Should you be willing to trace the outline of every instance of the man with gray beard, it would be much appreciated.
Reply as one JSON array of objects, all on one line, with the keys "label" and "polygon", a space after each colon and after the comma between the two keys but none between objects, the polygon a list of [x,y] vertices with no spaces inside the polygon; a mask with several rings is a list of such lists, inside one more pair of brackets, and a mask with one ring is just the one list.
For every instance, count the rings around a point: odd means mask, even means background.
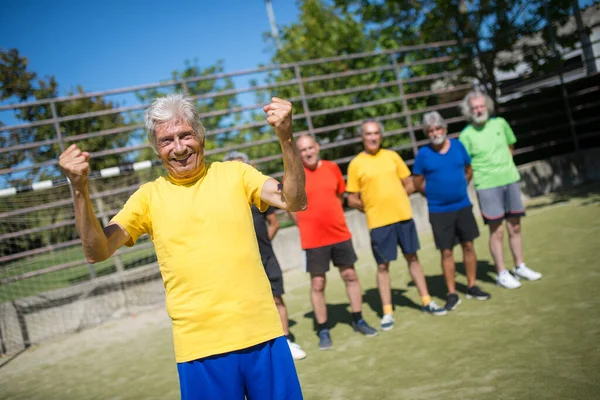
[{"label": "man with gray beard", "polygon": [[456,292],[455,273],[455,264],[452,250],[457,243],[461,244],[468,286],[466,292],[466,297],[485,301],[491,297],[476,285],[476,273],[477,263],[473,240],[480,235],[472,210],[472,206],[467,193],[467,187],[472,175],[471,159],[460,141],[447,139],[447,124],[437,110],[423,115],[423,129],[431,141],[430,145],[420,148],[413,167],[415,189],[425,195],[428,202],[429,218],[432,228],[436,246],[441,252],[442,268],[448,290],[447,301],[445,307],[448,311],[454,310],[461,302]]},{"label": "man with gray beard", "polygon": [[[521,197],[519,182],[520,176],[513,159],[513,154],[516,137],[506,120],[500,117],[490,118],[494,110],[493,102],[488,95],[480,91],[471,91],[466,95],[461,106],[463,115],[471,122],[460,134],[460,140],[464,145],[472,160],[474,182],[483,218],[490,231],[490,251],[495,262],[498,275],[497,280],[498,285],[508,289],[514,289],[522,286],[518,279],[539,280],[543,275],[528,268],[523,259],[521,224],[520,220],[526,213]],[[509,242],[514,262],[513,276],[505,267],[503,253],[503,222],[505,218],[509,238]]]}]

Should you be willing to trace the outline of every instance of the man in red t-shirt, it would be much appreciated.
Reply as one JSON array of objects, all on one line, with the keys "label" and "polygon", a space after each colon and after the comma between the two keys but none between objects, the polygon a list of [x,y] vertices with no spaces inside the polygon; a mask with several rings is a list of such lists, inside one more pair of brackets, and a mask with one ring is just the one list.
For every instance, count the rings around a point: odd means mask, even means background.
[{"label": "man in red t-shirt", "polygon": [[343,195],[345,191],[345,183],[340,169],[334,162],[321,160],[319,156],[319,146],[313,136],[305,135],[299,137],[296,143],[304,166],[306,181],[305,188],[309,206],[305,211],[290,213],[300,232],[301,244],[305,254],[305,270],[311,274],[311,297],[319,339],[319,348],[324,351],[332,346],[327,319],[327,312],[324,292],[326,281],[326,273],[329,269],[330,260],[338,268],[345,283],[353,320],[352,325],[355,330],[367,336],[376,336],[379,332],[367,324],[362,317],[362,292],[354,266],[357,259],[351,240],[351,234],[347,226],[343,209]]}]

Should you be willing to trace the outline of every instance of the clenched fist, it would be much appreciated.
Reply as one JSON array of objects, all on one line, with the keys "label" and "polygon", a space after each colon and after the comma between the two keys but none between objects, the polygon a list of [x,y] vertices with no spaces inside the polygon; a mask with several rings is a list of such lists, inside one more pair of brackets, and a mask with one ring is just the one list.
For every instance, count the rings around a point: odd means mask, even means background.
[{"label": "clenched fist", "polygon": [[66,149],[59,157],[59,166],[65,173],[75,189],[83,189],[87,183],[89,170],[89,165],[90,153],[82,151],[74,144]]},{"label": "clenched fist", "polygon": [[292,131],[292,104],[288,101],[275,97],[273,97],[268,105],[264,106],[264,111],[267,115],[267,122],[274,127],[277,135],[280,141],[284,141],[291,140],[293,136]]}]

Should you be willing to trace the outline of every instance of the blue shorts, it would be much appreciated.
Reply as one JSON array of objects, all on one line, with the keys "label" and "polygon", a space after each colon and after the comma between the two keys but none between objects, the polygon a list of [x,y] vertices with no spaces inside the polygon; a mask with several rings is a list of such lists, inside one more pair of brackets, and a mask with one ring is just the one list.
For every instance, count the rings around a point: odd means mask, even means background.
[{"label": "blue shorts", "polygon": [[242,400],[246,399],[251,400],[271,400],[280,399],[299,400],[303,398],[295,367],[286,338],[284,336],[244,349],[177,364],[182,400]]},{"label": "blue shorts", "polygon": [[407,255],[416,253],[419,250],[420,246],[415,224],[412,218],[411,220],[397,222],[392,224],[372,229],[370,232],[371,244],[373,254],[378,264],[384,264],[397,259],[397,245],[401,247],[403,254]]}]

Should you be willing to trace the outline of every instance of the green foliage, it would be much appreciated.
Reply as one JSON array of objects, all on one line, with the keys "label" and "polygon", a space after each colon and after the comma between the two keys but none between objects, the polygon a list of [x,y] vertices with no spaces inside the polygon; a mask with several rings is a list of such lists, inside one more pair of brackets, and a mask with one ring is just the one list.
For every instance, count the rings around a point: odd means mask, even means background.
[{"label": "green foliage", "polygon": [[[495,95],[498,83],[493,70],[511,71],[520,63],[525,63],[533,75],[544,74],[555,68],[550,55],[548,21],[544,13],[544,2],[547,1],[550,20],[556,25],[564,25],[570,14],[571,0],[519,0],[515,1],[497,0],[426,0],[422,1],[334,0],[335,5],[343,12],[351,11],[356,18],[360,18],[369,28],[369,33],[384,48],[449,40],[457,40],[459,45],[448,52],[458,59],[446,65],[439,64],[423,67],[424,72],[433,73],[442,68],[459,68],[464,78],[478,78]],[[567,48],[574,47],[576,35],[557,36],[558,45]],[[439,56],[435,49],[420,53],[424,57]]]},{"label": "green foliage", "polygon": [[[399,86],[393,83],[396,79],[396,73],[391,67],[391,58],[385,55],[380,55],[351,59],[330,61],[316,64],[302,65],[299,69],[305,94],[310,97],[307,101],[307,109],[316,114],[311,116],[312,127],[316,129],[346,123],[346,127],[321,132],[317,135],[322,145],[322,158],[333,160],[352,156],[363,149],[356,134],[357,125],[363,120],[402,111],[402,105],[400,101],[379,105],[371,105],[332,112],[328,110],[399,96]],[[300,11],[299,22],[281,28],[281,46],[276,52],[273,58],[274,63],[294,63],[317,58],[334,57],[377,50],[377,40],[366,35],[364,25],[347,11],[339,11],[319,0],[304,0],[299,2]],[[304,114],[304,118],[295,119],[294,132],[305,132],[309,130],[309,125],[304,107],[301,101],[294,101],[294,115]],[[300,95],[299,84],[292,84],[273,89],[273,94],[286,99],[297,99]],[[296,71],[291,67],[272,74],[268,78],[268,83],[278,83],[296,80]],[[384,122],[387,131],[405,126],[405,119],[395,119]],[[361,69],[368,69],[363,73],[324,79],[318,77],[347,72]],[[406,136],[387,139],[385,145],[392,146],[407,142]],[[280,162],[266,166],[265,171],[281,170]],[[344,145],[338,146],[340,141],[346,141]],[[329,146],[335,142],[337,146]]]}]

